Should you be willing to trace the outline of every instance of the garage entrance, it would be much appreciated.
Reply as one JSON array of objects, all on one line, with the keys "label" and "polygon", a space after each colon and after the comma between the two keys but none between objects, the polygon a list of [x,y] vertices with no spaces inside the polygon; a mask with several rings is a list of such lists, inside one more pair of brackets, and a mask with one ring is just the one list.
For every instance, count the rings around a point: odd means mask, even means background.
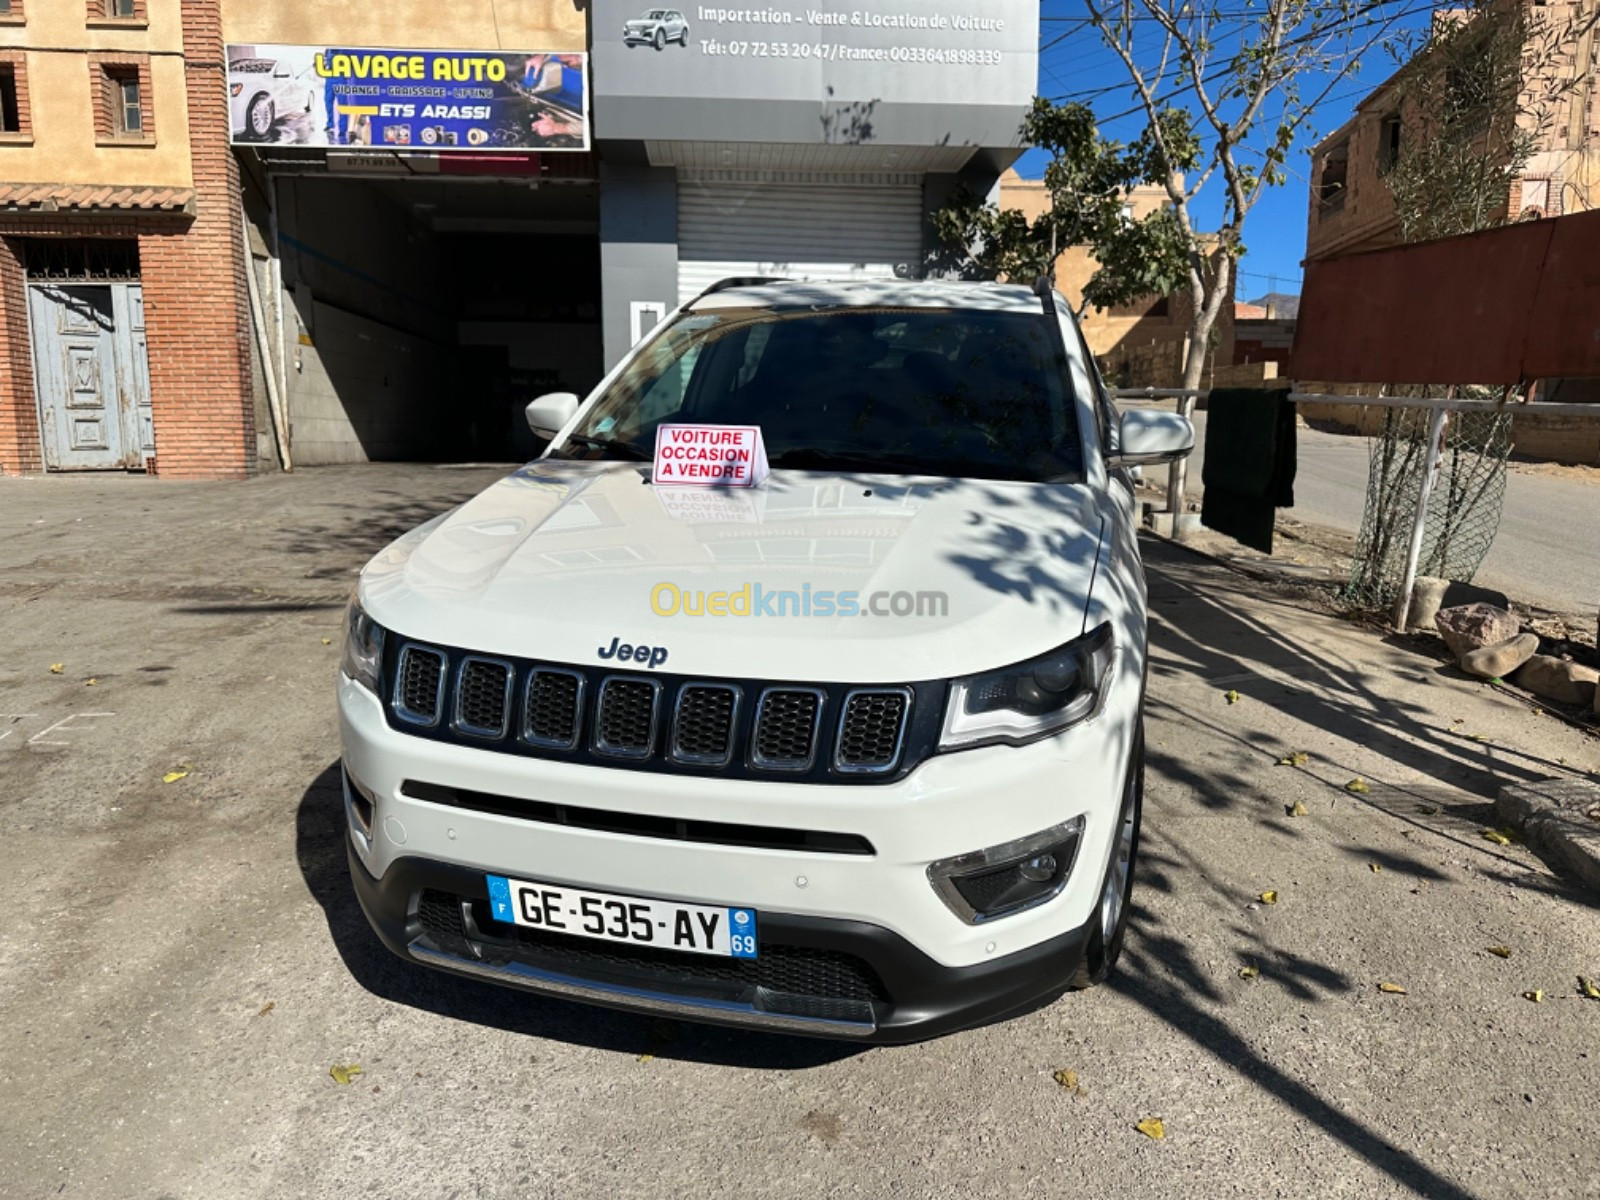
[{"label": "garage entrance", "polygon": [[521,415],[528,402],[549,390],[586,392],[603,377],[597,183],[423,178],[358,179],[300,175],[278,177],[275,184],[283,293],[282,368],[292,451],[296,464],[391,460],[506,462],[527,460],[538,448]]}]

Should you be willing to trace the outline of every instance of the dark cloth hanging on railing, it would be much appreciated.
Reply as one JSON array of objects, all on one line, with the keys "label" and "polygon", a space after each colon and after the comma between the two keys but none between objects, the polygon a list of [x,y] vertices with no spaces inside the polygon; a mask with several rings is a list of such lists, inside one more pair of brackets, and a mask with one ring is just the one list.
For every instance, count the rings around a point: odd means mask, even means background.
[{"label": "dark cloth hanging on railing", "polygon": [[1293,507],[1293,486],[1297,469],[1296,416],[1287,388],[1275,389],[1213,389],[1208,396],[1201,524],[1264,553],[1272,553],[1276,508]]}]

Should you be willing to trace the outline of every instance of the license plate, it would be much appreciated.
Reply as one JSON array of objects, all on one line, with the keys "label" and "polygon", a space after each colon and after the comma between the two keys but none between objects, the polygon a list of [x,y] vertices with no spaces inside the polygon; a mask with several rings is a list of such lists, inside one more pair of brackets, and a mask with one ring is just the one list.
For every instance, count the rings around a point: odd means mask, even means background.
[{"label": "license plate", "polygon": [[756,911],[746,908],[706,907],[606,893],[490,875],[486,876],[493,916],[499,921],[576,936],[688,952],[751,959],[758,958]]}]

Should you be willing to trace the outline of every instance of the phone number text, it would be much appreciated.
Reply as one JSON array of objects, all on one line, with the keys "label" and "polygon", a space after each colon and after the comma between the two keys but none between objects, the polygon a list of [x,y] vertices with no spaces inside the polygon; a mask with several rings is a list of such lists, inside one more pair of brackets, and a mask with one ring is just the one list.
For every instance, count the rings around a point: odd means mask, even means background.
[{"label": "phone number text", "polygon": [[883,47],[857,47],[831,43],[800,43],[757,41],[724,41],[707,39],[700,42],[700,48],[705,55],[806,59],[831,61],[897,62],[976,66],[1000,66],[1003,56],[997,50],[947,49],[907,46]]}]

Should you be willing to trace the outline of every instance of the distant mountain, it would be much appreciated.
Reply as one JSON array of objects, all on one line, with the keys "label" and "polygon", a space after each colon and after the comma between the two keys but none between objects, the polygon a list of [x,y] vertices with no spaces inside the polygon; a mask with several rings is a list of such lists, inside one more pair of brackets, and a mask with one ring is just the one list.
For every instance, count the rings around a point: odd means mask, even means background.
[{"label": "distant mountain", "polygon": [[1274,292],[1247,302],[1261,307],[1272,306],[1275,318],[1282,319],[1297,319],[1300,295]]}]

